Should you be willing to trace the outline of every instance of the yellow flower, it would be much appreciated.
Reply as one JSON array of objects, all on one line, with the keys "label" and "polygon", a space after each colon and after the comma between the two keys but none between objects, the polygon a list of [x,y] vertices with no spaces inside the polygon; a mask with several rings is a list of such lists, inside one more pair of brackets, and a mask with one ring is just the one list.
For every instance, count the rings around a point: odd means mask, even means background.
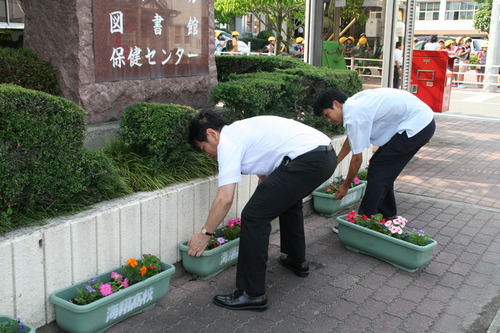
[{"label": "yellow flower", "polygon": [[147,273],[147,268],[144,266],[142,266],[139,271],[139,274],[144,275]]},{"label": "yellow flower", "polygon": [[128,264],[132,267],[136,267],[138,264],[137,260],[132,258],[130,259],[129,259],[125,262]]}]

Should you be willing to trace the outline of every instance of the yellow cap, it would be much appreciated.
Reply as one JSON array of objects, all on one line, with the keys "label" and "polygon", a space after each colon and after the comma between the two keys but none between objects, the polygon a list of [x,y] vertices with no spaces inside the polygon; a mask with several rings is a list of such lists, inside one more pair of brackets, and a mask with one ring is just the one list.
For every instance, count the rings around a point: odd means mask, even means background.
[{"label": "yellow cap", "polygon": [[344,43],[347,39],[347,37],[342,37],[339,39],[339,43]]},{"label": "yellow cap", "polygon": [[221,32],[215,32],[215,37],[219,37],[221,34]]},{"label": "yellow cap", "polygon": [[486,43],[480,47],[484,48],[488,48],[489,47],[489,43]]},{"label": "yellow cap", "polygon": [[365,37],[361,37],[358,41],[358,44],[361,45],[365,45],[367,43],[367,39]]},{"label": "yellow cap", "polygon": [[355,41],[355,38],[352,36],[348,36],[350,37],[346,38],[352,40],[353,43]]},{"label": "yellow cap", "polygon": [[295,40],[297,44],[299,44],[303,42],[304,40],[305,39],[301,37],[297,37],[296,40]]},{"label": "yellow cap", "polygon": [[457,37],[455,41],[457,44],[463,39],[466,37]]},{"label": "yellow cap", "polygon": [[455,43],[455,41],[451,40],[447,40],[445,43],[445,47],[447,47]]},{"label": "yellow cap", "polygon": [[274,36],[270,36],[268,39],[268,41],[275,41],[275,37]]},{"label": "yellow cap", "polygon": [[232,34],[232,36],[239,36],[240,35],[238,31],[233,31]]}]

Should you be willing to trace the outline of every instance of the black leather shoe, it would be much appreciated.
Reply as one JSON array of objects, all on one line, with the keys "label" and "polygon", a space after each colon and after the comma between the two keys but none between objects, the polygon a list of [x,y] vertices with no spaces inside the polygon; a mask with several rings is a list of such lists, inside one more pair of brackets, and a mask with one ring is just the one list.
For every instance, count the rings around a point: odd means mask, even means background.
[{"label": "black leather shoe", "polygon": [[294,260],[289,256],[285,255],[281,255],[278,261],[281,265],[289,269],[295,274],[300,277],[307,277],[309,274],[309,265],[307,261],[306,260],[302,261],[299,262]]},{"label": "black leather shoe", "polygon": [[265,311],[267,308],[267,296],[265,295],[253,297],[249,295],[245,292],[239,289],[235,289],[232,294],[226,295],[220,295],[214,296],[213,301],[217,305],[228,309],[235,310],[242,310]]}]

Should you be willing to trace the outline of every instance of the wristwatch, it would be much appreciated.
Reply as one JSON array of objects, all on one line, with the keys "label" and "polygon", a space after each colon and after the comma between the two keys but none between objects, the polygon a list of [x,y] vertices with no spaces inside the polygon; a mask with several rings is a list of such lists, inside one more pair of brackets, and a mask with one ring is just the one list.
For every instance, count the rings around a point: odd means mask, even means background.
[{"label": "wristwatch", "polygon": [[212,236],[216,233],[212,233],[208,232],[206,228],[204,226],[201,230],[201,233],[206,235],[208,236]]}]

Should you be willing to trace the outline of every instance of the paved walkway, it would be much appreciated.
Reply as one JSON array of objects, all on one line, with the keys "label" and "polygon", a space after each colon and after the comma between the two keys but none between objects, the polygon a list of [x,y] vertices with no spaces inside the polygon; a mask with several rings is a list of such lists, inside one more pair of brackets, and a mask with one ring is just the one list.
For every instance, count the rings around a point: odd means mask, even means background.
[{"label": "paved walkway", "polygon": [[[308,278],[298,278],[277,263],[279,252],[279,232],[273,232],[271,240],[267,276],[269,307],[266,312],[232,311],[215,306],[212,302],[213,295],[231,292],[235,285],[235,266],[229,268],[209,281],[192,280],[179,266],[168,294],[151,310],[128,319],[112,327],[108,333],[129,332],[331,332],[487,332],[491,325],[491,333],[500,332],[500,319],[493,320],[500,306],[500,171],[500,121],[473,119],[436,114],[437,131],[433,139],[403,172],[396,185],[399,213],[409,219],[411,227],[425,229],[438,243],[431,263],[415,273],[407,273],[377,259],[346,250],[337,236],[330,230],[335,220],[312,214],[306,220],[307,243],[311,272]],[[52,323],[40,329],[41,333],[62,332]]]}]

